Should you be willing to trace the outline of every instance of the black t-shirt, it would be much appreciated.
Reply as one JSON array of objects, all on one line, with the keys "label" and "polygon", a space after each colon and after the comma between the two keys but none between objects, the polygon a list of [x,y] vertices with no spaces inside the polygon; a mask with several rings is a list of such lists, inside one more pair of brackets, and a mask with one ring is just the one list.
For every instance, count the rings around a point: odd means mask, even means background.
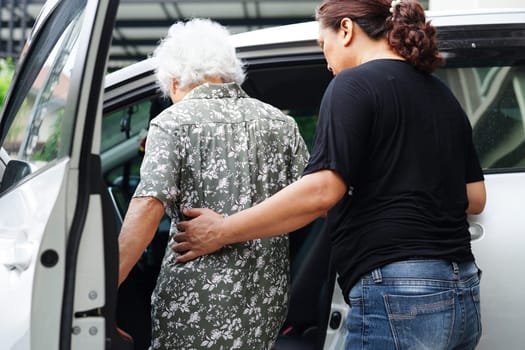
[{"label": "black t-shirt", "polygon": [[348,194],[328,212],[326,229],[331,233],[333,258],[340,277],[339,281],[346,298],[351,288],[363,274],[387,263],[413,257],[427,257],[451,259],[462,262],[473,260],[465,211],[467,207],[466,183],[483,180],[483,174],[472,141],[472,129],[465,113],[449,89],[436,77],[418,71],[408,63],[400,60],[383,59],[372,61],[342,72],[331,81],[322,100],[314,146],[305,174],[324,169],[335,170],[348,186]]}]

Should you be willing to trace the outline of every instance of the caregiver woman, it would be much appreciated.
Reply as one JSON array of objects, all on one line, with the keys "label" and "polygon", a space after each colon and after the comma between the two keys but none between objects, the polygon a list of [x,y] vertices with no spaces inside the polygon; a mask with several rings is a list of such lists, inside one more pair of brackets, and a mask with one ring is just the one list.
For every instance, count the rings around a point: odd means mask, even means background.
[{"label": "caregiver woman", "polygon": [[319,38],[329,69],[335,76],[327,88],[321,104],[315,142],[310,159],[302,178],[256,206],[225,218],[207,209],[190,209],[184,213],[193,220],[180,223],[174,250],[181,253],[177,260],[182,262],[217,250],[228,244],[292,231],[323,215],[327,215],[327,229],[331,235],[333,259],[340,277],[339,281],[346,300],[351,307],[347,322],[346,349],[474,349],[481,335],[478,268],[471,250],[467,214],[478,214],[484,209],[486,197],[483,174],[473,145],[471,126],[463,110],[449,89],[431,73],[444,61],[438,52],[435,28],[426,20],[423,8],[417,1],[355,0],[325,0],[318,9]]}]

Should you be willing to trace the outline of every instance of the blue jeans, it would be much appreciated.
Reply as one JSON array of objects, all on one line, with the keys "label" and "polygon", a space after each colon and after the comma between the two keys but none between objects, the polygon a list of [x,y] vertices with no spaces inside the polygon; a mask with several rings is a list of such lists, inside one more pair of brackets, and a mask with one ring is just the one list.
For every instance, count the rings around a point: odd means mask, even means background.
[{"label": "blue jeans", "polygon": [[367,274],[351,289],[349,296],[351,308],[346,321],[348,332],[345,342],[345,350],[387,350],[391,349],[402,350],[440,350],[459,349],[463,350],[474,349],[479,341],[481,334],[479,271],[475,263],[458,263],[441,260],[433,260],[422,259],[396,262],[378,268]]}]

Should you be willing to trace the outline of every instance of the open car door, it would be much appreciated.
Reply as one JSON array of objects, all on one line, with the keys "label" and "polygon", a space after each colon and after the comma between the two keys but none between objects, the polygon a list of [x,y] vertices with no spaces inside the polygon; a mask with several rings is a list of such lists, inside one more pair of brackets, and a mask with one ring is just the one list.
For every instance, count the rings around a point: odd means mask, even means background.
[{"label": "open car door", "polygon": [[116,336],[114,317],[118,252],[116,237],[116,225],[103,215],[106,189],[102,186],[98,153],[100,142],[101,94],[111,36],[119,0],[52,0],[44,5],[23,51],[1,115],[0,127],[0,307],[3,315],[0,319],[1,349],[123,349],[128,345]]}]

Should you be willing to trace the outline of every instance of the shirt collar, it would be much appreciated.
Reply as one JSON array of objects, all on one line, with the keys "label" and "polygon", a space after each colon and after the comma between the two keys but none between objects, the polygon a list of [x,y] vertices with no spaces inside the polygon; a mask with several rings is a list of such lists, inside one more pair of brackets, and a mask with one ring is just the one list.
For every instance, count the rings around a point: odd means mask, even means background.
[{"label": "shirt collar", "polygon": [[237,83],[234,82],[230,83],[215,84],[207,83],[200,85],[196,87],[187,94],[183,99],[206,99],[229,98],[239,98],[248,97],[248,96]]}]

